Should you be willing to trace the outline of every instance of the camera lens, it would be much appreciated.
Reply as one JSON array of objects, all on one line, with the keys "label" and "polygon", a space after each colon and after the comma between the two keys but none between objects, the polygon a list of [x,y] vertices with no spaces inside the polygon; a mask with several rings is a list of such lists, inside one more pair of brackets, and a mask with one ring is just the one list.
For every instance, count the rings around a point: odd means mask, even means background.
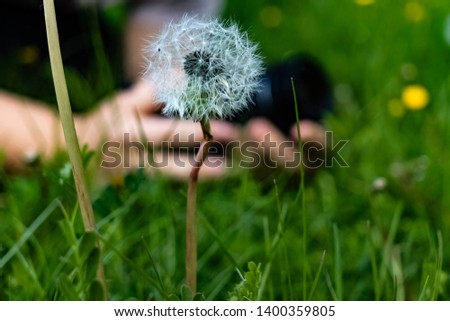
[{"label": "camera lens", "polygon": [[297,55],[285,61],[269,67],[261,82],[263,87],[254,95],[252,104],[247,112],[239,116],[240,120],[245,122],[254,117],[264,117],[268,119],[284,133],[288,134],[291,126],[296,122],[294,96],[291,82],[291,78],[293,79],[298,105],[299,115],[300,119],[308,119],[316,121],[320,121],[326,111],[331,111],[333,107],[332,88],[327,76],[318,62],[313,58],[307,55]]}]

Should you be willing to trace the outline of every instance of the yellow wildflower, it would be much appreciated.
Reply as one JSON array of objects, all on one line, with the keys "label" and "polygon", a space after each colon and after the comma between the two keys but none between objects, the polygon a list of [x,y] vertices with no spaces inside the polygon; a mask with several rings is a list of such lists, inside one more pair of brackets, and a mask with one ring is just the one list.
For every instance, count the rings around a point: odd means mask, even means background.
[{"label": "yellow wildflower", "polygon": [[374,0],[354,0],[355,3],[362,6],[370,5],[374,3],[376,1]]},{"label": "yellow wildflower", "polygon": [[426,88],[420,85],[409,85],[403,89],[402,96],[402,101],[404,106],[412,110],[417,110],[422,109],[428,105],[429,101],[429,94]]},{"label": "yellow wildflower", "polygon": [[407,19],[413,22],[419,22],[423,20],[425,16],[425,10],[423,6],[418,2],[414,1],[410,1],[405,4],[405,15]]}]

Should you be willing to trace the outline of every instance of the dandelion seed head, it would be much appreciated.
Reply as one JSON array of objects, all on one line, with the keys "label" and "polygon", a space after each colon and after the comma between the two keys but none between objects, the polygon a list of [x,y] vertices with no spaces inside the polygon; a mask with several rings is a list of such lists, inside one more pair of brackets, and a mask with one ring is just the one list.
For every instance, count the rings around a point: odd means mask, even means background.
[{"label": "dandelion seed head", "polygon": [[167,25],[158,37],[149,44],[145,51],[147,62],[147,68],[143,77],[155,84],[157,101],[166,103],[163,114],[197,121],[215,118],[228,118],[245,109],[251,101],[252,94],[259,88],[260,80],[263,70],[261,57],[257,53],[258,47],[248,39],[247,34],[240,31],[237,25],[230,23],[224,24],[215,19],[210,19],[185,16],[178,22]]}]

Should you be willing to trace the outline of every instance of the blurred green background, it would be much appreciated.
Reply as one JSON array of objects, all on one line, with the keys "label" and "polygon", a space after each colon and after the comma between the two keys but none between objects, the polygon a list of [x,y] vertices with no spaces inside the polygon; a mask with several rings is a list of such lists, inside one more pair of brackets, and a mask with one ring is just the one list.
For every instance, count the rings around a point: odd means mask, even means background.
[{"label": "blurred green background", "polygon": [[[372,0],[248,1],[228,0],[223,17],[237,21],[259,45],[267,63],[279,61],[297,52],[307,52],[318,58],[329,74],[334,86],[336,110],[323,121],[336,141],[349,140],[341,153],[349,166],[324,168],[305,180],[304,202],[297,197],[299,182],[282,171],[273,171],[261,179],[248,170],[241,170],[237,176],[214,182],[201,183],[199,189],[199,289],[206,299],[329,300],[448,300],[450,287],[448,279],[450,227],[449,107],[450,71],[450,8],[447,0]],[[5,300],[38,299],[89,299],[89,279],[86,275],[80,240],[82,233],[76,205],[75,193],[64,156],[59,156],[50,164],[43,164],[25,176],[12,176],[1,171],[0,216],[0,272],[0,298]],[[149,177],[139,170],[99,189],[93,182],[94,207],[104,242],[104,261],[112,299],[189,299],[182,286],[184,274],[184,218],[186,185],[163,177]],[[258,285],[241,280],[250,261],[260,263],[261,275],[254,271]],[[45,209],[55,199],[62,203],[48,214]],[[43,219],[34,231],[29,229],[36,218]],[[247,289],[259,289],[259,295],[248,295]],[[13,257],[4,259],[15,248]],[[23,235],[29,236],[21,243]]]}]

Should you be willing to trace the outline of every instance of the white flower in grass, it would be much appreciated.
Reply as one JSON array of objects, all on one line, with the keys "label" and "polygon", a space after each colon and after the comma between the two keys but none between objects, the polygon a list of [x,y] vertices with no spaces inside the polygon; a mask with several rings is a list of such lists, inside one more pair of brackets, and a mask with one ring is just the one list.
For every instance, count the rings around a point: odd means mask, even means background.
[{"label": "white flower in grass", "polygon": [[144,77],[155,84],[157,100],[166,104],[163,113],[168,116],[177,116],[181,118],[197,121],[215,118],[227,118],[234,115],[247,107],[255,90],[259,88],[259,81],[263,71],[262,60],[257,53],[257,46],[251,42],[246,34],[241,32],[234,23],[221,24],[217,19],[203,19],[195,17],[184,16],[179,22],[167,25],[160,35],[150,43],[145,52],[148,64]]}]

